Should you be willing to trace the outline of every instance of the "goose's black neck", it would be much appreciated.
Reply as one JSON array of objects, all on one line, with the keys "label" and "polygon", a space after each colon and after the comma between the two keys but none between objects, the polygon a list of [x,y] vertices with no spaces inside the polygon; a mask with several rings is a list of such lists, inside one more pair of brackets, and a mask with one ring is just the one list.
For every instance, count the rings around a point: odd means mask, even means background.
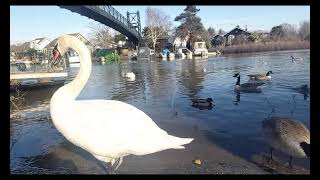
[{"label": "goose's black neck", "polygon": [[270,72],[269,70],[266,75],[267,76],[269,76]]},{"label": "goose's black neck", "polygon": [[310,157],[310,144],[306,143],[307,142],[303,142],[301,143],[300,144],[301,148],[302,148],[307,156]]},{"label": "goose's black neck", "polygon": [[240,85],[240,75],[238,75],[236,85]]}]

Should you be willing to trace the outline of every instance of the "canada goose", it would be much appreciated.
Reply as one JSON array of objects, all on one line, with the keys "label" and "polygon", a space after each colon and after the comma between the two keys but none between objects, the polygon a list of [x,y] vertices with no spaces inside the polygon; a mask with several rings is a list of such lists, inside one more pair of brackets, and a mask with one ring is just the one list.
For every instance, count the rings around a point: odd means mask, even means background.
[{"label": "canada goose", "polygon": [[302,94],[309,94],[309,90],[308,85],[302,85],[302,86],[295,88],[293,88],[293,89]]},{"label": "canada goose", "polygon": [[301,86],[296,88],[292,88],[299,93],[304,95],[304,100],[306,100],[308,96],[308,95],[310,92],[309,87],[308,89],[308,85],[303,85]]},{"label": "canada goose", "polygon": [[310,157],[310,133],[308,129],[300,122],[290,118],[272,117],[267,119],[262,122],[263,133],[266,141],[271,147],[271,160],[272,158],[272,154],[273,148],[289,155],[290,155],[290,159],[289,163],[291,169],[292,167],[291,161],[293,157],[297,157],[301,158],[306,157]]},{"label": "canada goose", "polygon": [[150,154],[168,149],[184,149],[184,145],[189,144],[194,138],[181,138],[170,135],[159,127],[148,115],[134,106],[120,101],[100,99],[88,100],[78,100],[77,97],[85,86],[90,77],[92,65],[91,56],[87,46],[80,40],[73,36],[65,35],[58,38],[57,42],[53,50],[53,60],[56,65],[61,59],[59,54],[64,54],[70,48],[74,49],[79,55],[81,65],[77,76],[69,83],[59,88],[53,95],[50,102],[50,113],[54,124],[58,131],[69,141],[87,151],[97,159],[106,163],[111,163],[112,167],[118,158],[118,164],[115,168],[115,170],[120,166],[124,157],[130,155],[143,155]]},{"label": "canada goose", "polygon": [[246,75],[250,77],[250,79],[261,80],[271,80],[271,75],[269,75],[274,73],[272,71],[269,71],[265,74],[260,74],[250,75]]},{"label": "canada goose", "polygon": [[260,82],[250,83],[246,83],[240,84],[240,75],[241,74],[237,73],[232,77],[237,77],[237,81],[235,87],[233,88],[237,91],[250,92],[259,92],[259,86],[263,85],[264,84],[266,83]]},{"label": "canada goose", "polygon": [[192,101],[192,106],[197,107],[212,107],[213,103],[213,99],[212,98],[209,98],[205,99],[194,99],[190,100]]},{"label": "canada goose", "polygon": [[303,61],[303,58],[300,58],[291,56],[292,63],[294,61]]}]

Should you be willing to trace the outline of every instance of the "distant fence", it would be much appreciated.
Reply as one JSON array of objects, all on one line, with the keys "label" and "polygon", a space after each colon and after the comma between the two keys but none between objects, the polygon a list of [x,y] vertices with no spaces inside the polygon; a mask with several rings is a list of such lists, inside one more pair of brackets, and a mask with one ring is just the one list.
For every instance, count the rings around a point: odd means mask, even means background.
[{"label": "distant fence", "polygon": [[32,73],[50,73],[65,72],[66,70],[66,58],[64,57],[60,60],[59,64],[55,66],[56,67],[51,66],[51,55],[48,53],[43,56],[25,56],[21,59],[16,59],[12,58],[10,62],[10,74]]}]

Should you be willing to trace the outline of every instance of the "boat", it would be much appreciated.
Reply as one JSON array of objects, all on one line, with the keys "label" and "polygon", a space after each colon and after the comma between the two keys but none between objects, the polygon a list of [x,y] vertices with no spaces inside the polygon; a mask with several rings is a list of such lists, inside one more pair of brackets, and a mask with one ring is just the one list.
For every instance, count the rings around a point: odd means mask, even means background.
[{"label": "boat", "polygon": [[175,53],[175,57],[181,59],[186,59],[184,58],[191,59],[192,59],[192,52],[188,49],[185,47],[184,47],[177,49],[177,51]]},{"label": "boat", "polygon": [[157,59],[158,58],[162,58],[163,60],[167,60],[167,59],[171,60],[175,58],[175,54],[170,52],[171,51],[167,48],[166,48],[162,50],[162,52],[156,54]]},{"label": "boat", "polygon": [[194,56],[208,57],[208,50],[207,50],[205,42],[195,42],[194,45],[193,50],[194,48],[193,53]]},{"label": "boat", "polygon": [[139,50],[137,54],[137,59],[150,59],[151,56],[154,55],[154,50],[153,50],[148,47],[139,47]]}]

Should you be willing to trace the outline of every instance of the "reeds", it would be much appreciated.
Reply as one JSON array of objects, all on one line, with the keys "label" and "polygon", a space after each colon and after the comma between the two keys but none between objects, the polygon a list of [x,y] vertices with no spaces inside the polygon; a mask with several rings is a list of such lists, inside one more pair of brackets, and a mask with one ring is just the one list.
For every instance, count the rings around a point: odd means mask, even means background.
[{"label": "reeds", "polygon": [[276,42],[267,42],[263,43],[263,42],[254,43],[250,43],[238,45],[234,45],[225,47],[221,47],[217,48],[222,54],[241,53],[259,52],[264,51],[274,51],[285,50],[304,49],[309,49],[310,47],[310,41],[278,41]]}]

